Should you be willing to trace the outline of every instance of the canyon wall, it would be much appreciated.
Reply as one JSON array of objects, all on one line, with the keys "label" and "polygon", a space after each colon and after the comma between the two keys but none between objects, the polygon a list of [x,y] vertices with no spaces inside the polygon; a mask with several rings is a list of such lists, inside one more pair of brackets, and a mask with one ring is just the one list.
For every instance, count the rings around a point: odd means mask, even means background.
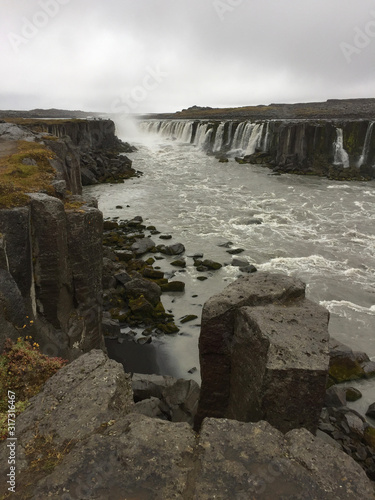
[{"label": "canyon wall", "polygon": [[[38,143],[52,152],[49,161],[55,173],[49,192],[35,192],[28,194],[29,201],[21,206],[11,206],[0,209],[0,350],[7,336],[14,340],[19,336],[29,335],[40,344],[42,351],[51,355],[72,359],[94,348],[104,349],[104,342],[101,330],[102,312],[102,242],[103,218],[95,200],[82,197],[81,177],[83,160],[93,153],[93,148],[105,154],[109,148],[115,150],[121,143],[115,135],[114,123],[109,120],[96,121],[74,121],[40,125],[39,123],[26,127],[2,123],[0,129],[0,144],[13,144],[16,150],[18,144],[15,139]],[[29,158],[23,158],[22,164],[38,166],[31,153]]]},{"label": "canyon wall", "polygon": [[235,156],[239,163],[249,163],[263,165],[271,168],[276,172],[285,172],[325,176],[335,179],[347,179],[368,180],[375,177],[375,138],[374,121],[364,120],[276,120],[245,121],[169,120],[160,121],[156,120],[140,122],[141,129],[148,133],[155,133],[163,137],[191,144],[205,151],[209,154],[214,154],[222,158]]}]

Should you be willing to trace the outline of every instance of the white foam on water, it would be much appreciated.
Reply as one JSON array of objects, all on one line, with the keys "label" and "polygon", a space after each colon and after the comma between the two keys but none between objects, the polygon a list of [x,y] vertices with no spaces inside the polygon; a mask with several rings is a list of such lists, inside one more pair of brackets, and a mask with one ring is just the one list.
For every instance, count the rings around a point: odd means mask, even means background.
[{"label": "white foam on water", "polygon": [[340,300],[332,300],[330,301],[320,301],[320,304],[332,313],[342,317],[346,318],[351,315],[351,312],[359,313],[364,314],[371,316],[375,316],[375,305],[368,307],[359,305],[349,301],[344,300],[338,301]]}]

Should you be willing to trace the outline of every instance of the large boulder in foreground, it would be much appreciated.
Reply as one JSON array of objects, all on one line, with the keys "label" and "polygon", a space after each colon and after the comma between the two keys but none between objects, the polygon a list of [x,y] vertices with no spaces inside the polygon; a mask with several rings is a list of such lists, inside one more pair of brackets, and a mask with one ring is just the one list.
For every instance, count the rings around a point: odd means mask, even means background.
[{"label": "large boulder in foreground", "polygon": [[283,432],[303,426],[312,432],[316,431],[324,400],[329,361],[328,344],[328,312],[305,298],[305,285],[300,281],[284,275],[259,272],[253,275],[243,276],[220,293],[208,300],[204,306],[199,344],[202,381],[201,394],[196,422],[198,428],[204,417],[224,417],[244,421],[266,420]]},{"label": "large boulder in foreground", "polygon": [[305,429],[295,429],[284,435],[264,421],[256,423],[244,423],[222,419],[205,419],[200,434],[200,445],[202,452],[200,459],[200,472],[197,476],[194,499],[208,500],[213,498],[223,500],[236,499],[240,500],[255,499],[274,500],[353,499],[358,498],[369,499],[373,498],[373,486],[359,465],[344,453],[330,445],[324,443]]},{"label": "large boulder in foreground", "polygon": [[[221,419],[206,419],[198,436],[186,422],[177,423],[148,417],[139,413],[131,413],[134,408],[130,380],[119,363],[108,359],[102,351],[92,351],[62,369],[49,380],[16,422],[16,498],[78,500],[122,500],[126,498],[150,500],[188,499],[210,500],[214,498],[226,500],[265,499],[317,499],[321,500],[352,499],[368,500],[373,498],[373,486],[359,465],[343,452],[315,437],[304,429],[294,430],[284,435],[266,422],[246,423]],[[6,479],[10,469],[8,462],[11,439],[0,443],[0,475]],[[146,380],[139,390],[172,391],[168,396],[175,399],[176,387],[165,380],[162,388],[159,381]],[[6,480],[0,483],[0,497],[8,493]]]}]

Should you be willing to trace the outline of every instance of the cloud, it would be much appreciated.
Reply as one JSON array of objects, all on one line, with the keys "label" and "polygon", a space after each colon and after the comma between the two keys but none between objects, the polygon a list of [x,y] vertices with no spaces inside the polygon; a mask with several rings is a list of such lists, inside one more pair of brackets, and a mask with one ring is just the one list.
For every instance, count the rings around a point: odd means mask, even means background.
[{"label": "cloud", "polygon": [[[371,0],[356,2],[349,0],[282,0],[144,0],[26,0],[3,0],[0,15],[1,66],[6,77],[0,80],[0,107],[4,109],[30,109],[38,106],[110,111],[114,106],[135,112],[171,111],[195,104],[218,106],[323,100],[336,97],[372,97],[375,75],[373,60],[375,49],[375,7]],[[345,47],[352,47],[350,62],[345,52]]]}]

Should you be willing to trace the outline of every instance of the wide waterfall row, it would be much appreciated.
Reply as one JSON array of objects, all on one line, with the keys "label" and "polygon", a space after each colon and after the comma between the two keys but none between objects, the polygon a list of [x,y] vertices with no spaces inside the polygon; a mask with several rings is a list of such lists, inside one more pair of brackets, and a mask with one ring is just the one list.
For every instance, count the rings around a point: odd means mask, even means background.
[{"label": "wide waterfall row", "polygon": [[229,157],[238,157],[250,162],[261,158],[263,164],[287,171],[300,171],[330,175],[330,169],[359,169],[363,175],[372,177],[375,164],[375,135],[374,122],[358,120],[339,122],[332,120],[284,120],[254,121],[162,120],[140,121],[140,128],[145,132],[159,135],[164,138],[190,144],[210,154]]},{"label": "wide waterfall row", "polygon": [[255,123],[249,121],[243,122],[219,122],[221,123],[173,120],[167,121],[145,121],[140,123],[140,127],[143,132],[161,135],[160,136],[181,142],[190,143],[203,150],[215,153],[225,152],[240,155],[250,155],[259,150],[266,151],[269,144],[269,139],[270,135],[269,130],[270,126],[269,122]]}]

